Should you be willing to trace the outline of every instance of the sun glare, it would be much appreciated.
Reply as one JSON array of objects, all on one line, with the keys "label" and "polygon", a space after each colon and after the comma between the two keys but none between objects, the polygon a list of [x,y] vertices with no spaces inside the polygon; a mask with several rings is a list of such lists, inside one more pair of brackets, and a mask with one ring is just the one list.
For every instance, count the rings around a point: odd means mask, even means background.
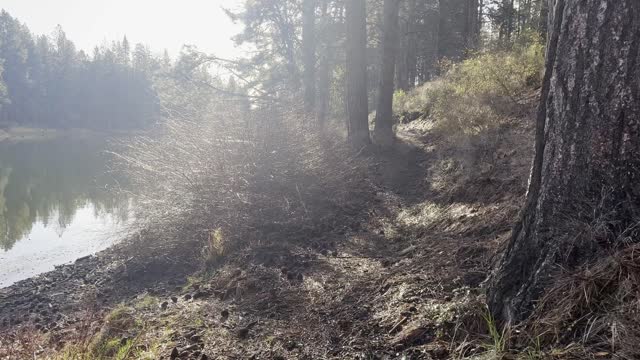
[{"label": "sun glare", "polygon": [[130,1],[126,0],[99,1],[71,0],[46,1],[41,0],[3,0],[0,8],[4,9],[28,25],[35,34],[50,34],[59,23],[78,48],[90,53],[96,45],[122,39],[126,35],[131,43],[142,43],[149,46],[155,52],[160,52],[166,49],[173,57],[179,52],[183,44],[196,45],[200,50],[223,57],[233,57],[239,54],[230,37],[238,32],[239,26],[235,25],[224,12],[223,8],[236,9],[241,0],[185,0],[180,2],[143,0]]}]

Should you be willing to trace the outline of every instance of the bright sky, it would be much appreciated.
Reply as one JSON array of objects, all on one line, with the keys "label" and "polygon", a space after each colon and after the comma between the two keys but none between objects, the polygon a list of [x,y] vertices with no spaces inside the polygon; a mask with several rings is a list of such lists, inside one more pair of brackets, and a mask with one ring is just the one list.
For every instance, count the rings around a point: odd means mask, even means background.
[{"label": "bright sky", "polygon": [[200,50],[222,57],[233,57],[239,53],[230,39],[233,35],[240,31],[241,27],[233,24],[220,7],[236,9],[243,0],[60,0],[2,0],[0,6],[29,27],[34,34],[51,34],[57,24],[61,24],[69,39],[79,48],[90,52],[97,45],[127,36],[131,44],[142,43],[150,46],[154,52],[159,53],[166,48],[172,56],[176,55],[184,44],[196,45]]}]

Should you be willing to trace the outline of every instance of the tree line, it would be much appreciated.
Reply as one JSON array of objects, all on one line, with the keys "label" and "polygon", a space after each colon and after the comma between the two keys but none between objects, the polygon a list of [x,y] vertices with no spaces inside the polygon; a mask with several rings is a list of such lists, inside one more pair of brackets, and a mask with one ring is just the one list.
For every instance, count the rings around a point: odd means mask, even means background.
[{"label": "tree line", "polygon": [[347,118],[346,126],[353,143],[362,145],[370,142],[368,118],[371,111],[376,110],[374,137],[381,143],[389,143],[392,138],[392,102],[394,92],[398,90],[407,91],[438,76],[446,63],[456,62],[476,52],[498,47],[507,48],[528,33],[545,33],[547,0],[307,0],[285,1],[259,0],[247,2],[240,11],[227,11],[232,19],[244,25],[244,30],[234,38],[237,44],[250,46],[252,55],[231,66],[247,79],[246,88],[281,99],[298,100],[304,104],[304,110],[321,128],[332,119]]},{"label": "tree line", "polygon": [[[350,117],[348,129],[364,128],[364,114],[376,108],[381,129],[389,129],[391,96],[396,89],[406,91],[437,76],[443,62],[460,60],[469,54],[493,46],[508,47],[518,36],[532,29],[545,29],[547,0],[395,0],[391,1],[307,0],[284,1],[260,0],[245,3],[240,11],[226,11],[232,19],[244,25],[244,30],[234,38],[238,46],[246,45],[251,51],[248,57],[232,61],[202,54],[194,48],[185,48],[175,63],[167,55],[157,56],[144,44],[130,44],[126,37],[107,45],[96,46],[91,55],[77,49],[59,26],[51,36],[34,36],[28,28],[4,10],[0,13],[0,124],[53,128],[88,128],[104,130],[117,130],[145,128],[165,115],[162,98],[181,95],[174,87],[193,88],[193,83],[208,84],[217,99],[244,98],[250,101],[301,100],[308,115],[323,127],[329,119],[343,118],[352,111],[359,114],[359,125]],[[223,81],[206,73],[207,65],[215,65],[230,71],[232,82]],[[364,71],[365,79],[360,79],[359,96],[348,91],[354,71]],[[358,110],[350,99],[360,97]],[[364,109],[364,100],[375,107]],[[357,41],[348,38],[359,33]]]},{"label": "tree line", "polygon": [[27,27],[3,10],[0,14],[0,62],[3,68],[0,89],[0,124],[53,128],[88,128],[106,130],[141,128],[154,121],[158,111],[157,97],[152,86],[152,73],[159,65],[159,61],[152,56],[149,49],[141,43],[133,46],[125,38],[110,45],[96,47],[91,55],[77,49],[73,42],[69,40],[59,25],[51,36],[33,36]]},{"label": "tree line", "polygon": [[222,109],[228,109],[229,101],[243,109],[247,109],[251,100],[239,78],[228,72],[227,79],[211,70],[215,57],[204,54],[192,46],[184,46],[175,59],[170,57],[166,50],[159,54],[154,53],[149,47],[140,43],[132,45],[126,36],[121,40],[95,47],[91,54],[78,50],[59,25],[50,37],[44,35],[34,36],[25,25],[2,9],[0,13],[0,126],[23,126],[41,128],[81,128],[105,131],[122,131],[148,128],[166,118],[196,118],[195,113],[218,113]]}]

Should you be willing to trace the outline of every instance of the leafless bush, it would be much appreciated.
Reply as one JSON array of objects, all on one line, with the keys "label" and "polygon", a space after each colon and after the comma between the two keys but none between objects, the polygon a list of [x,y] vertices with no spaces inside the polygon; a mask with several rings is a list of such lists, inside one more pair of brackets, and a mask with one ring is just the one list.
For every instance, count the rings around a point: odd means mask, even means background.
[{"label": "leafless bush", "polygon": [[192,241],[208,243],[205,256],[211,259],[223,255],[232,248],[253,241],[269,241],[284,237],[310,237],[338,221],[341,211],[350,207],[352,202],[364,188],[366,161],[337,141],[333,141],[306,126],[292,115],[280,110],[263,110],[254,112],[244,121],[237,121],[221,116],[215,119],[199,120],[172,119],[154,136],[138,137],[126,144],[125,150],[117,155],[119,165],[130,174],[135,201],[135,220],[132,224],[133,230],[144,230],[146,239],[153,239],[149,246],[166,253],[167,246],[201,250]]}]

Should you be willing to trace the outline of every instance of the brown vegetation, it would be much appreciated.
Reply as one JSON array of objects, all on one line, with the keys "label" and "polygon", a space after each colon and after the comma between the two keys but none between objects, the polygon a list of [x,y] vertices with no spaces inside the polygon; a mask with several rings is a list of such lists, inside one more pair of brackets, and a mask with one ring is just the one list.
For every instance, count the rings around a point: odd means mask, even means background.
[{"label": "brown vegetation", "polygon": [[[279,126],[269,138],[274,142],[236,142],[223,160],[213,159],[225,142],[208,141],[223,134],[197,127],[204,140],[189,139],[195,146],[184,149],[185,140],[171,141],[175,136],[193,134],[193,129],[171,128],[160,143],[139,142],[122,158],[139,173],[139,185],[146,184],[137,225],[147,227],[141,239],[123,252],[136,258],[127,262],[127,275],[118,287],[133,287],[142,274],[154,275],[153,295],[139,288],[137,297],[123,302],[133,313],[136,325],[116,334],[109,332],[109,321],[100,321],[89,343],[111,344],[124,338],[136,340],[134,349],[152,349],[166,356],[175,351],[192,358],[201,353],[213,358],[245,356],[296,358],[345,358],[402,353],[413,358],[443,358],[482,353],[493,347],[485,320],[480,285],[491,265],[491,255],[507,233],[517,211],[528,168],[527,126],[523,116],[504,127],[494,150],[478,151],[480,143],[455,144],[442,134],[402,129],[394,151],[355,154],[349,149],[340,150],[321,138],[298,137],[300,141],[278,142],[297,127]],[[209,264],[178,289],[163,284],[166,275],[199,257],[203,249]],[[60,356],[83,349],[68,338],[69,344]],[[173,163],[176,171],[162,176],[154,170],[164,168]],[[57,337],[44,337],[43,347],[55,346]],[[234,161],[248,161],[253,167],[234,167]],[[171,205],[173,217],[157,210]],[[204,181],[211,181],[218,186],[203,186]],[[202,191],[196,196],[186,196],[192,191]],[[145,252],[135,251],[145,244]]]}]

